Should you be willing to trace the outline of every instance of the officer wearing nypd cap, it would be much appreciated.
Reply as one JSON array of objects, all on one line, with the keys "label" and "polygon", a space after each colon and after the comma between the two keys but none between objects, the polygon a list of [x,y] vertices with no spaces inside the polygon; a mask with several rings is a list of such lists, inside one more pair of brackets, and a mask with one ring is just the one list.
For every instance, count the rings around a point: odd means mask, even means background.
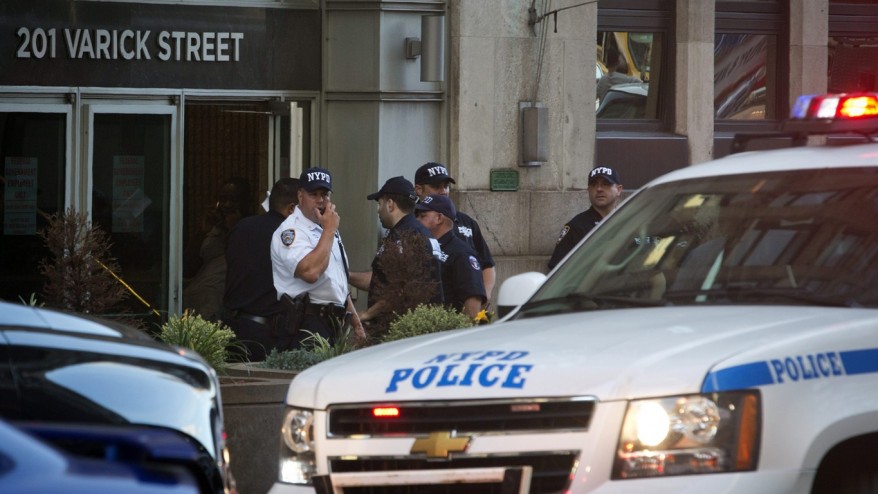
[{"label": "officer wearing nypd cap", "polygon": [[[351,324],[357,337],[364,338],[365,334],[361,323],[350,297],[347,279],[348,263],[338,230],[340,219],[335,206],[331,201],[332,179],[330,172],[322,168],[308,168],[302,172],[299,179],[298,204],[291,215],[276,229],[271,244],[271,254],[274,284],[279,297],[302,302],[294,306],[302,312],[300,327],[290,329],[304,329],[318,334],[333,342],[337,331],[345,321],[348,312],[351,316]],[[307,294],[307,299],[297,298]]]},{"label": "officer wearing nypd cap", "polygon": [[591,205],[588,209],[577,215],[565,224],[561,231],[548,265],[551,271],[579,242],[596,225],[617,206],[623,190],[619,176],[615,169],[605,166],[597,166],[589,173],[588,182],[588,194]]},{"label": "officer wearing nypd cap", "polygon": [[[493,290],[496,278],[495,267],[495,262],[492,257],[490,250],[483,236],[477,221],[465,213],[458,211],[453,230],[455,234],[467,243],[476,253],[482,269],[483,284],[488,298]],[[444,165],[434,162],[428,162],[419,167],[415,174],[415,191],[422,201],[427,195],[449,195],[450,185],[456,183],[454,179],[450,177],[447,169]]]},{"label": "officer wearing nypd cap", "polygon": [[482,270],[475,251],[453,232],[454,220],[458,214],[451,199],[443,195],[427,195],[415,206],[417,218],[432,234],[439,242],[442,253],[442,282],[446,305],[463,312],[471,318],[475,318],[486,301],[485,288],[482,279]]}]

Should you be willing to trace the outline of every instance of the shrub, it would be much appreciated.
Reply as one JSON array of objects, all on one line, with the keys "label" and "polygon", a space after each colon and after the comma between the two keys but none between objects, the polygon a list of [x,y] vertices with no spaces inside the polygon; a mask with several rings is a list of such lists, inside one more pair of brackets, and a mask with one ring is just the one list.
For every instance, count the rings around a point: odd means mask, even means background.
[{"label": "shrub", "polygon": [[234,342],[235,334],[229,327],[219,322],[214,322],[203,319],[200,315],[186,311],[180,316],[172,316],[161,328],[158,339],[167,344],[174,345],[192,350],[198,353],[218,372],[224,372],[233,350],[242,354],[246,352],[240,343]]},{"label": "shrub", "polygon": [[438,305],[429,305],[421,304],[416,307],[407,311],[392,322],[387,333],[383,335],[381,342],[393,341],[405,338],[453,329],[470,327],[474,324],[473,320],[461,312]]},{"label": "shrub", "polygon": [[302,341],[303,348],[292,350],[280,351],[272,349],[260,366],[266,368],[285,370],[301,370],[326,360],[355,350],[357,345],[352,335],[352,328],[348,325],[341,329],[339,336],[333,344],[319,334],[304,330],[310,335]]},{"label": "shrub", "polygon": [[63,214],[55,214],[49,218],[47,227],[38,233],[50,251],[50,256],[39,263],[39,271],[46,279],[42,295],[48,307],[89,314],[104,314],[114,311],[127,294],[124,288],[116,279],[113,273],[120,273],[118,261],[110,253],[111,245],[109,236],[99,226],[91,224],[86,214],[68,208]]},{"label": "shrub", "polygon": [[292,371],[301,371],[324,360],[321,355],[319,355],[306,349],[300,349],[279,351],[275,348],[266,356],[263,362],[256,364],[260,367],[265,368]]}]

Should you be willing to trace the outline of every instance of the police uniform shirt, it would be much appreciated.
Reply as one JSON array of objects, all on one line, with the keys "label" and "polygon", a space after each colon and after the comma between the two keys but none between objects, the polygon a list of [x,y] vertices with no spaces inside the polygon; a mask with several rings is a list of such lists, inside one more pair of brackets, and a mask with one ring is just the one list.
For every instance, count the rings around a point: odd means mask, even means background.
[{"label": "police uniform shirt", "polygon": [[329,262],[325,271],[320,275],[315,283],[308,283],[294,275],[297,265],[304,257],[315,249],[323,231],[322,227],[304,216],[297,205],[295,210],[275,231],[271,244],[271,255],[273,271],[273,280],[279,298],[283,293],[295,297],[305,292],[309,292],[310,302],[318,304],[325,304],[329,303],[343,305],[347,302],[348,283],[341,250],[337,239],[333,241]]},{"label": "police uniform shirt", "polygon": [[285,220],[284,216],[276,211],[270,210],[263,214],[243,218],[235,225],[229,234],[225,257],[227,265],[225,285],[224,306],[231,310],[241,310],[250,314],[262,316],[271,316],[284,310],[284,304],[279,302],[274,285],[271,255],[271,241],[277,228]]},{"label": "police uniform shirt", "polygon": [[446,304],[458,310],[463,309],[465,300],[471,297],[480,297],[482,304],[487,300],[481,272],[482,268],[473,249],[451,231],[439,238],[439,243],[443,253],[442,281]]},{"label": "police uniform shirt", "polygon": [[[441,249],[437,240],[433,238],[429,230],[412,214],[408,214],[403,217],[392,227],[387,231],[386,238],[398,242],[400,238],[400,233],[406,231],[414,231],[425,237],[428,242],[428,248],[431,252],[430,281],[436,284],[438,294],[430,301],[436,303],[442,303],[444,299],[441,280]],[[377,301],[375,297],[377,284],[386,283],[387,277],[380,267],[381,250],[379,250],[371,263],[372,275],[369,290],[367,305],[371,307]]]},{"label": "police uniform shirt", "polygon": [[589,209],[577,215],[566,224],[564,226],[559,234],[559,237],[548,265],[549,269],[553,269],[586,235],[593,228],[604,218],[592,206]]},{"label": "police uniform shirt", "polygon": [[453,230],[457,236],[466,242],[476,253],[483,269],[495,266],[495,262],[478,224],[473,218],[464,213],[457,211],[457,217],[454,222]]}]

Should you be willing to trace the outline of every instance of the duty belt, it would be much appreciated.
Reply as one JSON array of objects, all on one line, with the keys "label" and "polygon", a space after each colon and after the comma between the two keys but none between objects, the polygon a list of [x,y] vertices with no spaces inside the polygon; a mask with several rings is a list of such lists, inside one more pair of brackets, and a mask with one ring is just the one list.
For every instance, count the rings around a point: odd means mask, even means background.
[{"label": "duty belt", "polygon": [[238,319],[247,319],[262,325],[268,325],[269,320],[270,319],[266,317],[248,313],[240,310],[232,310],[231,313],[232,317]]},{"label": "duty belt", "polygon": [[344,306],[333,304],[322,304],[306,303],[304,312],[308,315],[313,315],[321,317],[325,317],[331,315],[338,319],[343,319],[346,313],[346,309]]}]

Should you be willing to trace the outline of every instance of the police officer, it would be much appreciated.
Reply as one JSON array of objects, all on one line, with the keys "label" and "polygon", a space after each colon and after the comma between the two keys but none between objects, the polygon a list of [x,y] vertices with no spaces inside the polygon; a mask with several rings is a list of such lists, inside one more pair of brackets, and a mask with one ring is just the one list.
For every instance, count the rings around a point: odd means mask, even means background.
[{"label": "police officer", "polygon": [[561,231],[552,255],[547,265],[551,271],[579,242],[596,225],[617,206],[623,190],[619,176],[616,170],[605,166],[597,166],[589,173],[588,184],[588,194],[591,205],[588,209],[580,213],[565,224]]},{"label": "police officer", "polygon": [[225,313],[223,319],[235,333],[237,338],[247,348],[250,361],[263,361],[269,349],[287,350],[295,346],[294,335],[286,330],[282,316],[285,311],[284,303],[279,302],[273,280],[272,264],[270,254],[272,237],[276,229],[292,212],[297,201],[298,180],[294,178],[283,178],[274,183],[268,201],[269,210],[263,214],[251,216],[242,219],[234,226],[229,235],[225,255],[227,266],[223,302]]},{"label": "police officer", "polygon": [[442,282],[446,305],[463,312],[472,318],[476,317],[486,300],[485,288],[482,279],[482,270],[475,251],[453,232],[454,219],[458,214],[451,200],[446,195],[428,195],[415,206],[416,214],[419,221],[430,230],[432,234],[439,242],[443,255]]},{"label": "police officer", "polygon": [[[483,236],[477,221],[468,215],[458,211],[454,223],[453,232],[468,244],[476,253],[482,269],[482,278],[487,298],[492,292],[496,281],[495,264],[488,246]],[[418,196],[422,201],[427,195],[449,195],[450,185],[456,183],[454,179],[449,176],[447,168],[442,164],[434,162],[428,162],[418,168],[415,174],[415,189]]]},{"label": "police officer", "polygon": [[[350,273],[350,281],[353,286],[369,292],[367,309],[360,314],[363,321],[378,321],[378,330],[394,312],[404,310],[402,300],[394,300],[389,286],[394,285],[391,278],[401,281],[414,282],[426,288],[418,295],[406,293],[407,298],[421,298],[423,303],[443,303],[439,245],[430,232],[414,216],[414,208],[418,199],[413,185],[401,175],[387,180],[380,190],[367,196],[367,200],[378,202],[378,216],[381,224],[387,231],[380,247],[373,260],[371,271]],[[390,252],[385,252],[385,247],[393,244],[400,246],[395,250],[412,259],[424,258],[425,279],[413,280],[399,280],[401,273],[391,273],[386,270],[383,261],[392,257]],[[424,251],[404,251],[403,242],[417,240],[424,245]],[[395,290],[401,289],[398,282]]]},{"label": "police officer", "polygon": [[328,170],[321,168],[308,168],[302,172],[299,178],[298,203],[293,212],[275,231],[271,244],[271,255],[274,285],[279,297],[290,303],[295,301],[295,308],[301,320],[294,329],[303,329],[319,334],[331,342],[335,340],[337,331],[345,322],[346,314],[350,313],[351,323],[357,337],[365,339],[365,334],[349,294],[347,279],[347,260],[338,231],[340,219],[335,206],[331,201],[332,178]]}]

